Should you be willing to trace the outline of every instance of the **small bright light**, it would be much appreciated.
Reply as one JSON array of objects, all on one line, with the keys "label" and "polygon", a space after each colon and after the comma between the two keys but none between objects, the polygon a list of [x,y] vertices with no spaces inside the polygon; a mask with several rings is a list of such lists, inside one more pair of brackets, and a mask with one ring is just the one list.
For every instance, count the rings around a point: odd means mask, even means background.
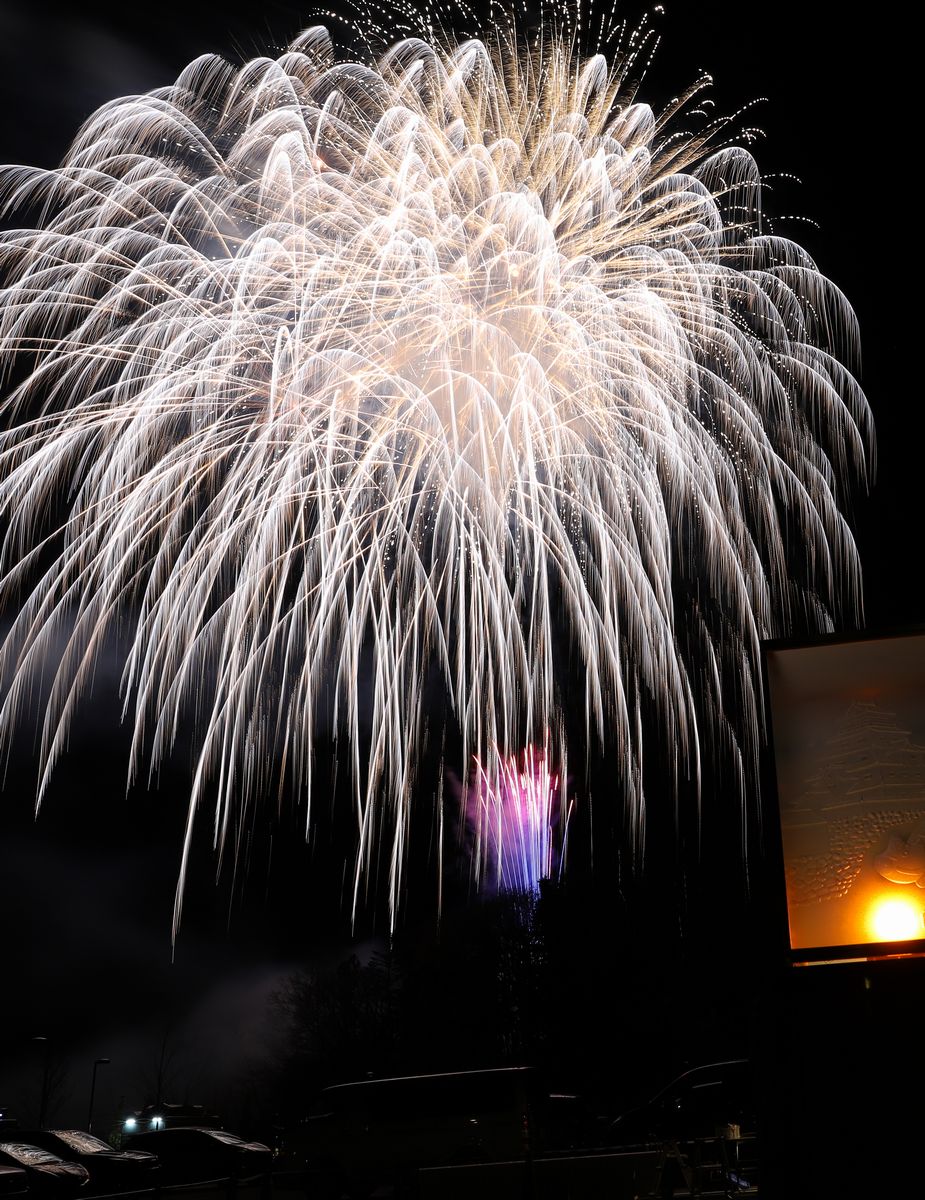
[{"label": "small bright light", "polygon": [[913,900],[900,897],[892,897],[877,902],[872,910],[870,922],[875,939],[881,941],[897,941],[925,936],[922,908]]},{"label": "small bright light", "polygon": [[124,1123],[124,1130],[133,1130],[137,1128],[137,1122],[135,1118],[128,1118]]},{"label": "small bright light", "polygon": [[151,1129],[155,1130],[159,1129],[163,1127],[163,1118],[159,1116],[156,1116],[151,1119],[150,1125]]}]

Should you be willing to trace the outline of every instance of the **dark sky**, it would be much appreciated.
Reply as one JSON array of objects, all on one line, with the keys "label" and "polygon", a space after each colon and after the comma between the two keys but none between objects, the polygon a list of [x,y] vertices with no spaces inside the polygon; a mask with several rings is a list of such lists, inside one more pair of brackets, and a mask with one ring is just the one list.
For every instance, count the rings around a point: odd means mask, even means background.
[{"label": "dark sky", "polygon": [[[663,45],[650,73],[651,94],[667,98],[704,68],[713,73],[718,107],[731,112],[757,95],[769,100],[748,118],[769,135],[754,151],[764,173],[791,172],[802,179],[770,199],[775,211],[802,214],[820,226],[795,224],[785,231],[809,247],[823,271],[845,291],[860,318],[864,357],[862,377],[878,426],[879,475],[871,497],[858,499],[855,524],[864,563],[868,624],[876,629],[917,623],[925,613],[919,575],[922,421],[916,366],[922,332],[912,290],[917,266],[910,103],[901,86],[909,78],[903,48],[913,37],[893,8],[855,22],[844,4],[789,0],[774,5],[676,0],[666,5]],[[305,890],[283,878],[227,920],[227,893],[214,891],[206,862],[172,966],[169,927],[181,811],[166,779],[159,794],[123,799],[100,764],[116,753],[102,713],[89,722],[54,794],[51,815],[34,827],[19,775],[7,790],[0,848],[0,917],[3,927],[3,1028],[16,1062],[28,1064],[30,1036],[51,1034],[73,1055],[74,1095],[81,1095],[95,1055],[114,1058],[100,1100],[111,1107],[139,1074],[126,1064],[152,1055],[167,1014],[177,1027],[225,1026],[255,1032],[267,993],[296,958],[326,953],[347,926],[329,912],[308,911]],[[0,86],[3,114],[0,161],[54,164],[81,121],[100,104],[117,95],[166,84],[198,53],[217,50],[238,59],[280,45],[313,18],[309,6],[275,3],[214,5],[197,0],[175,7],[145,4],[53,6],[4,0],[0,9]],[[17,1074],[9,1079],[10,1096],[21,1084]]]}]

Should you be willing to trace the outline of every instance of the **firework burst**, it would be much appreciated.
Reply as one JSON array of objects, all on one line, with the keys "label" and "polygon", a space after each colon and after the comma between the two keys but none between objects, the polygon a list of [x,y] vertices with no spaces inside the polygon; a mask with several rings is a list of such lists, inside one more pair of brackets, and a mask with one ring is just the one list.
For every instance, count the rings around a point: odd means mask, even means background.
[{"label": "firework burst", "polygon": [[475,763],[476,799],[474,820],[476,884],[510,892],[536,893],[542,880],[557,878],[563,870],[570,807],[560,793],[560,781],[549,761],[548,750],[530,745],[521,754],[504,758],[497,755],[488,767]]},{"label": "firework burst", "polygon": [[[53,678],[43,702],[40,799],[108,639],[121,639],[125,717],[133,733],[131,773],[164,760],[180,734],[194,743],[195,767],[180,893],[197,809],[214,804],[216,842],[234,840],[252,798],[287,781],[312,809],[313,739],[325,729],[349,747],[357,835],[356,888],[374,860],[388,861],[391,911],[401,900],[411,810],[428,723],[427,690],[437,678],[464,762],[509,756],[554,730],[551,759],[564,762],[563,708],[588,747],[607,745],[621,765],[617,796],[635,830],[644,828],[643,728],[656,725],[673,775],[697,778],[702,744],[717,745],[742,780],[757,756],[757,646],[761,636],[857,613],[860,572],[840,507],[843,488],[866,472],[872,434],[863,395],[846,367],[857,341],[851,309],[801,248],[763,225],[760,175],[749,152],[728,142],[729,124],[692,115],[705,79],[657,116],[626,85],[646,42],[632,37],[615,59],[577,56],[570,36],[545,33],[529,55],[506,32],[445,47],[408,37],[367,62],[339,62],[325,29],[311,28],[277,59],[260,58],[236,70],[211,55],[194,61],[171,88],[111,102],[86,122],[60,169],[6,168],[2,184],[7,211],[29,212],[31,227],[2,234],[1,353],[10,370],[0,454],[3,601],[15,614],[2,646],[2,731],[8,738],[49,663]],[[583,697],[567,696],[556,653],[564,644],[583,677]],[[684,108],[698,130],[677,124]]]}]

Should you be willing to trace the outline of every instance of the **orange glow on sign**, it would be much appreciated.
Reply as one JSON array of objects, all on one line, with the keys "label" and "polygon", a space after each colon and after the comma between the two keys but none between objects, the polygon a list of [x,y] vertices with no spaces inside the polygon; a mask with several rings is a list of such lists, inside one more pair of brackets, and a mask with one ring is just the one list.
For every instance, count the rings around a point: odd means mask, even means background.
[{"label": "orange glow on sign", "polygon": [[925,937],[925,925],[923,925],[923,913],[921,905],[911,898],[892,896],[875,902],[870,914],[870,926],[874,939],[880,941],[897,941]]}]

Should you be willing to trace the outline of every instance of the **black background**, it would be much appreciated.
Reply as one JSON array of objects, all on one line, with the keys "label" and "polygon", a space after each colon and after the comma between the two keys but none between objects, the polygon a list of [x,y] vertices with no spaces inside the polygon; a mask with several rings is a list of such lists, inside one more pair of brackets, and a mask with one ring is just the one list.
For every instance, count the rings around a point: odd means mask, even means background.
[{"label": "black background", "polygon": [[[658,23],[664,35],[644,92],[656,107],[706,69],[714,76],[717,108],[732,112],[757,96],[769,98],[743,119],[764,129],[768,137],[753,150],[764,173],[791,172],[802,184],[782,183],[766,199],[772,213],[806,217],[777,227],[808,247],[822,270],[844,290],[859,317],[863,355],[862,379],[878,428],[878,468],[872,493],[857,497],[853,521],[863,561],[867,625],[879,630],[921,623],[925,608],[920,585],[922,423],[918,359],[922,337],[918,293],[920,242],[911,95],[913,34],[900,10],[882,6],[855,17],[844,4],[785,1],[770,6],[724,1],[668,4]],[[168,776],[154,793],[125,796],[109,763],[118,757],[104,710],[89,716],[42,818],[32,823],[30,790],[22,765],[8,777],[3,803],[0,881],[3,1027],[13,1060],[22,1066],[22,1048],[33,1035],[53,1036],[77,1061],[78,1076],[97,1054],[112,1056],[103,1103],[132,1087],[126,1061],[143,1053],[166,1019],[193,1029],[213,1025],[224,1011],[229,1042],[237,1029],[253,1040],[267,995],[294,961],[330,958],[352,935],[337,896],[327,904],[297,878],[305,864],[294,851],[280,853],[270,880],[229,913],[228,888],[215,889],[209,856],[200,864],[180,941],[172,952],[169,925],[184,799]],[[168,84],[196,54],[215,50],[236,60],[274,49],[315,18],[309,6],[276,3],[212,5],[194,0],[182,5],[4,4],[0,11],[0,161],[54,165],[83,118],[113,96]],[[739,947],[725,945],[733,975]],[[643,9],[624,6],[631,23]]]}]

